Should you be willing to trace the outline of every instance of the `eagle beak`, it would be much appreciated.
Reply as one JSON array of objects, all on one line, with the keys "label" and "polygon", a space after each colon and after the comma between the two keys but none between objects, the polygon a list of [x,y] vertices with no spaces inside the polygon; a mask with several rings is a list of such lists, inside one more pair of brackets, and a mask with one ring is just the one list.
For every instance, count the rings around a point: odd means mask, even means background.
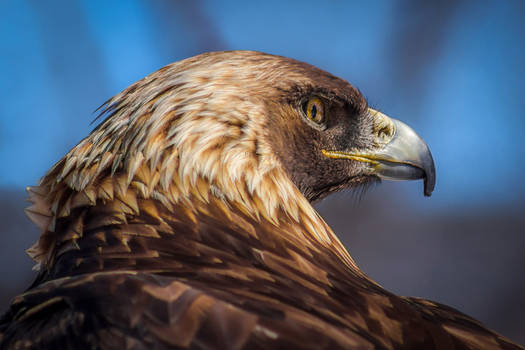
[{"label": "eagle beak", "polygon": [[382,113],[370,108],[369,113],[373,119],[375,143],[378,147],[374,150],[353,152],[327,151],[323,150],[323,154],[331,158],[337,158],[352,159],[357,161],[366,162],[371,165],[372,173],[383,179],[394,180],[407,180],[424,179],[424,195],[429,197],[432,193],[435,185],[435,168],[432,156],[427,145],[421,137],[410,127],[398,120],[390,118]]}]

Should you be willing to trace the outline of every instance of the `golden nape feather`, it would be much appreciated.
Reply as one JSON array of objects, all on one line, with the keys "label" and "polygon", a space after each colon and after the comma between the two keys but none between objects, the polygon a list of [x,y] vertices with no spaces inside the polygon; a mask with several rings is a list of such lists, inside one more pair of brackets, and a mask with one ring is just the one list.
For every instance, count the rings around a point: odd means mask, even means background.
[{"label": "golden nape feather", "polygon": [[205,53],[167,66],[142,79],[105,103],[101,113],[106,119],[50,169],[37,186],[27,188],[32,205],[25,211],[43,233],[27,253],[37,262],[38,276],[30,289],[15,298],[8,312],[0,320],[0,348],[5,349],[346,349],[517,349],[521,348],[454,309],[430,301],[393,295],[368,278],[358,267],[328,225],[312,207],[311,202],[342,189],[363,187],[380,179],[424,179],[424,193],[430,196],[436,179],[432,157],[424,141],[405,124],[370,108],[360,92],[347,82],[307,64],[287,58],[249,51]]}]

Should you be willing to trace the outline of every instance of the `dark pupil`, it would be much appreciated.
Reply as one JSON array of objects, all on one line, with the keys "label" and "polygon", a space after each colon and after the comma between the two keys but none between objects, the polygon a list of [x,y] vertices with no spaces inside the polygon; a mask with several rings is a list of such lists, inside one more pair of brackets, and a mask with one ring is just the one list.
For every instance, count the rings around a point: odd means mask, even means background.
[{"label": "dark pupil", "polygon": [[311,118],[314,119],[315,119],[316,115],[317,109],[315,105],[313,105],[311,109]]}]

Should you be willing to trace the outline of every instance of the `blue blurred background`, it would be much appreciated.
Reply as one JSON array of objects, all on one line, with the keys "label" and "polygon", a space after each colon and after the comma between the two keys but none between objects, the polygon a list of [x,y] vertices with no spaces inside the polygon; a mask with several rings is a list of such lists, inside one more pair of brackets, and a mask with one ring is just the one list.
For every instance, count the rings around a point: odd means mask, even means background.
[{"label": "blue blurred background", "polygon": [[24,186],[31,185],[93,128],[94,110],[107,99],[135,81],[169,63],[206,51],[248,49],[292,57],[313,64],[349,81],[363,92],[372,106],[413,126],[431,147],[437,167],[437,187],[431,199],[422,197],[422,183],[383,183],[358,200],[350,193],[337,194],[316,206],[340,236],[363,270],[385,287],[397,293],[425,297],[451,305],[483,321],[487,325],[521,343],[525,343],[525,200],[524,163],[525,101],[525,1],[441,1],[287,1],[246,2],[242,1],[27,1],[3,0],[0,4],[0,97],[0,276],[0,313],[6,308],[11,298],[26,287],[33,277],[31,262],[23,252],[39,234],[24,216]]}]

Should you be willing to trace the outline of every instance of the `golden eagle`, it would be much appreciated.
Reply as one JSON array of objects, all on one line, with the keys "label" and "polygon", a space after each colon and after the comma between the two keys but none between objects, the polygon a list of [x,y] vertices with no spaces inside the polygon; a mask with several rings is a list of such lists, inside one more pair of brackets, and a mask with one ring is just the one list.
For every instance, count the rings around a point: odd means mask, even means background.
[{"label": "golden eagle", "polygon": [[311,202],[340,189],[360,187],[380,179],[424,179],[424,193],[430,196],[436,178],[431,154],[422,139],[410,127],[370,108],[360,92],[345,81],[303,62],[257,52],[242,51],[207,53],[166,66],[134,84],[105,103],[102,114],[107,118],[56,164],[35,187],[27,188],[32,205],[26,212],[43,233],[28,253],[36,260],[39,273],[31,288],[17,297],[0,321],[0,349],[415,349],[516,349],[520,347],[452,308],[426,300],[393,295],[371,280],[359,269],[334,233],[313,208]]}]

